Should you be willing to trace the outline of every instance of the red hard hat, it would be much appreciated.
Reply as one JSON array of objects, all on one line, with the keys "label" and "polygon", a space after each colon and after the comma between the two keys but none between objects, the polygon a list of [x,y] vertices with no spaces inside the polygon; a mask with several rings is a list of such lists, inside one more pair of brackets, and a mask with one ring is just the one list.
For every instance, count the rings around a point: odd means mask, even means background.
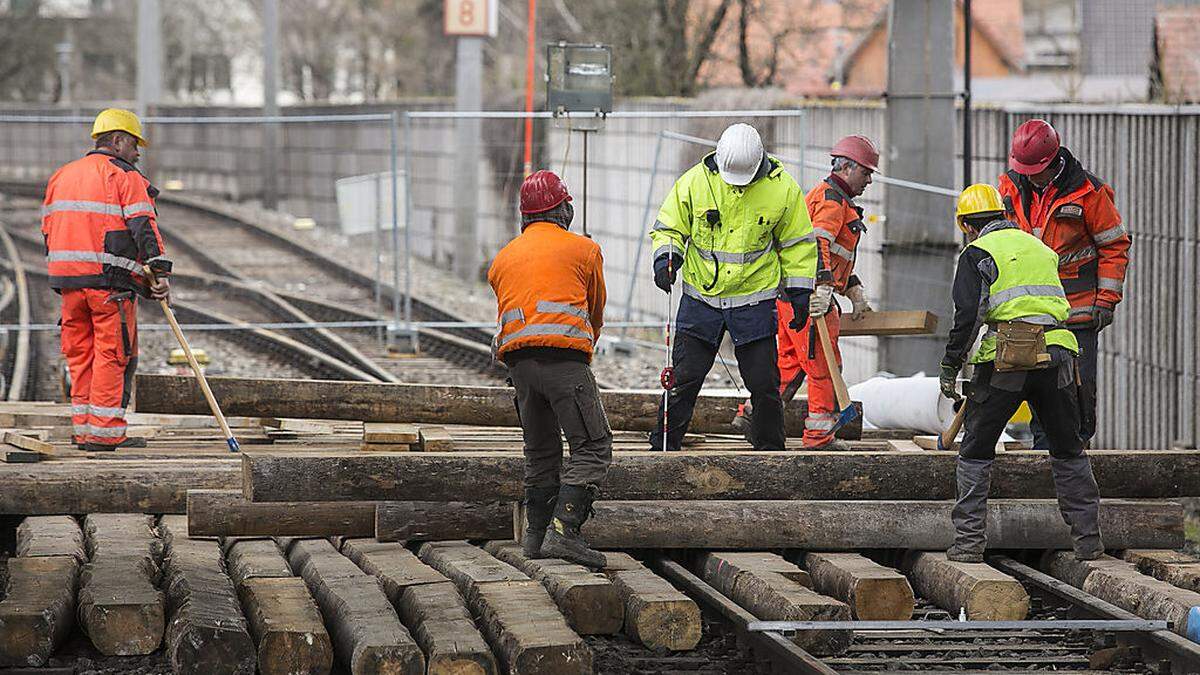
[{"label": "red hard hat", "polygon": [[527,177],[522,184],[520,190],[520,212],[525,215],[538,213],[550,210],[563,202],[572,200],[565,185],[559,176],[549,170],[539,170]]},{"label": "red hard hat", "polygon": [[879,152],[870,139],[861,135],[852,135],[840,139],[832,148],[830,155],[834,157],[845,157],[873,171],[878,171]]},{"label": "red hard hat", "polygon": [[1049,123],[1041,119],[1032,119],[1019,126],[1014,133],[1011,145],[1009,167],[1022,175],[1033,175],[1045,170],[1056,157],[1060,147],[1059,135]]}]

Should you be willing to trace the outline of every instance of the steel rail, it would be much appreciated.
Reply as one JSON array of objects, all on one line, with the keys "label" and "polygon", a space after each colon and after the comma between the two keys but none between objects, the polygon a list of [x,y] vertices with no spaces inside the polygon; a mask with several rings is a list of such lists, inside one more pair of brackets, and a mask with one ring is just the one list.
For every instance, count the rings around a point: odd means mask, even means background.
[{"label": "steel rail", "polygon": [[1010,630],[1098,631],[1117,632],[1152,632],[1170,629],[1170,623],[1163,620],[1129,619],[1074,620],[1057,620],[962,621],[948,620],[895,620],[805,621],[753,621],[745,628],[750,631],[788,632],[813,630],[898,631],[923,630],[940,632]]},{"label": "steel rail", "polygon": [[19,326],[14,354],[13,369],[11,373],[5,398],[9,401],[22,400],[27,393],[27,388],[30,382],[29,373],[32,350],[30,325],[32,312],[25,269],[21,262],[16,246],[5,223],[0,223],[0,244],[4,249],[5,257],[12,272],[18,306],[18,320]]}]

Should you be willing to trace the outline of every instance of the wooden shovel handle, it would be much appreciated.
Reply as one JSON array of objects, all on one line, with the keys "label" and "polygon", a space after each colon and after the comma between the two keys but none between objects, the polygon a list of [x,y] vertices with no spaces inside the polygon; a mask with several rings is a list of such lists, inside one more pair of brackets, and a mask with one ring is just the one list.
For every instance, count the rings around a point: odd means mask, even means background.
[{"label": "wooden shovel handle", "polygon": [[833,353],[832,343],[829,335],[827,322],[829,315],[828,313],[822,317],[810,319],[815,323],[821,344],[822,350],[834,387],[839,410],[846,410],[851,404],[850,398],[847,387]]}]

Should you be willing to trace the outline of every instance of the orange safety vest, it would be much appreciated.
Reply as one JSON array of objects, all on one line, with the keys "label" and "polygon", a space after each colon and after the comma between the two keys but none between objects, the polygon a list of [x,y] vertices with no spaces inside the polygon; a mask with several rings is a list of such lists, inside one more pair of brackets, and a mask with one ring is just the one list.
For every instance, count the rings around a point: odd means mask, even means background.
[{"label": "orange safety vest", "polygon": [[809,210],[819,250],[818,283],[827,273],[831,276],[836,292],[844,293],[853,273],[858,243],[866,227],[862,220],[862,211],[832,178],[827,178],[806,193],[805,201]]},{"label": "orange safety vest", "polygon": [[1025,232],[1032,233],[1059,255],[1059,276],[1070,306],[1067,324],[1084,324],[1092,322],[1094,307],[1115,308],[1122,298],[1131,239],[1114,204],[1114,190],[1084,168],[1064,147],[1059,154],[1066,162],[1060,175],[1039,194],[1033,188],[1028,178],[1011,170],[1000,176],[999,188],[1009,215]]},{"label": "orange safety vest", "polygon": [[488,272],[488,280],[497,298],[498,333],[496,342],[498,355],[529,347],[549,347],[574,349],[591,355],[602,326],[606,294],[602,268],[603,262],[599,245],[590,239],[569,232],[554,223],[532,222],[497,254]]},{"label": "orange safety vest", "polygon": [[42,232],[45,239],[51,287],[56,289],[77,288],[117,288],[134,290],[148,296],[148,287],[142,269],[147,264],[158,274],[170,274],[171,262],[165,258],[162,240],[157,226],[154,198],[159,193],[134,166],[104,151],[92,151],[82,158],[62,166],[48,181],[42,212]]}]

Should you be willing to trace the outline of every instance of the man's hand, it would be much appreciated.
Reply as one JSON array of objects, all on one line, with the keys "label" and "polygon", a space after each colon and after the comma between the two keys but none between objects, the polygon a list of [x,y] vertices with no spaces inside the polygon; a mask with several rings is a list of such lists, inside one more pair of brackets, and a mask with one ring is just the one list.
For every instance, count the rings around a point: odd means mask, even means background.
[{"label": "man's hand", "polygon": [[865,313],[874,311],[868,302],[865,295],[865,291],[862,285],[858,284],[850,288],[846,292],[846,296],[853,302],[853,307],[852,320],[860,320]]},{"label": "man's hand", "polygon": [[941,374],[939,380],[941,394],[945,397],[955,401],[962,400],[962,395],[956,390],[957,378],[959,373],[960,367],[943,364],[941,367]]},{"label": "man's hand", "polygon": [[163,300],[170,301],[170,285],[167,277],[156,277],[150,285],[150,293],[152,298],[156,300]]},{"label": "man's hand", "polygon": [[667,253],[659,256],[654,262],[654,284],[663,291],[669,293],[671,288],[675,282],[678,270],[682,263],[682,258],[676,254]]},{"label": "man's hand", "polygon": [[1111,325],[1114,319],[1114,310],[1104,306],[1096,305],[1093,310],[1093,316],[1097,332],[1099,332]]},{"label": "man's hand", "polygon": [[815,318],[823,316],[829,312],[832,300],[833,292],[833,285],[817,285],[808,302],[808,315]]}]

